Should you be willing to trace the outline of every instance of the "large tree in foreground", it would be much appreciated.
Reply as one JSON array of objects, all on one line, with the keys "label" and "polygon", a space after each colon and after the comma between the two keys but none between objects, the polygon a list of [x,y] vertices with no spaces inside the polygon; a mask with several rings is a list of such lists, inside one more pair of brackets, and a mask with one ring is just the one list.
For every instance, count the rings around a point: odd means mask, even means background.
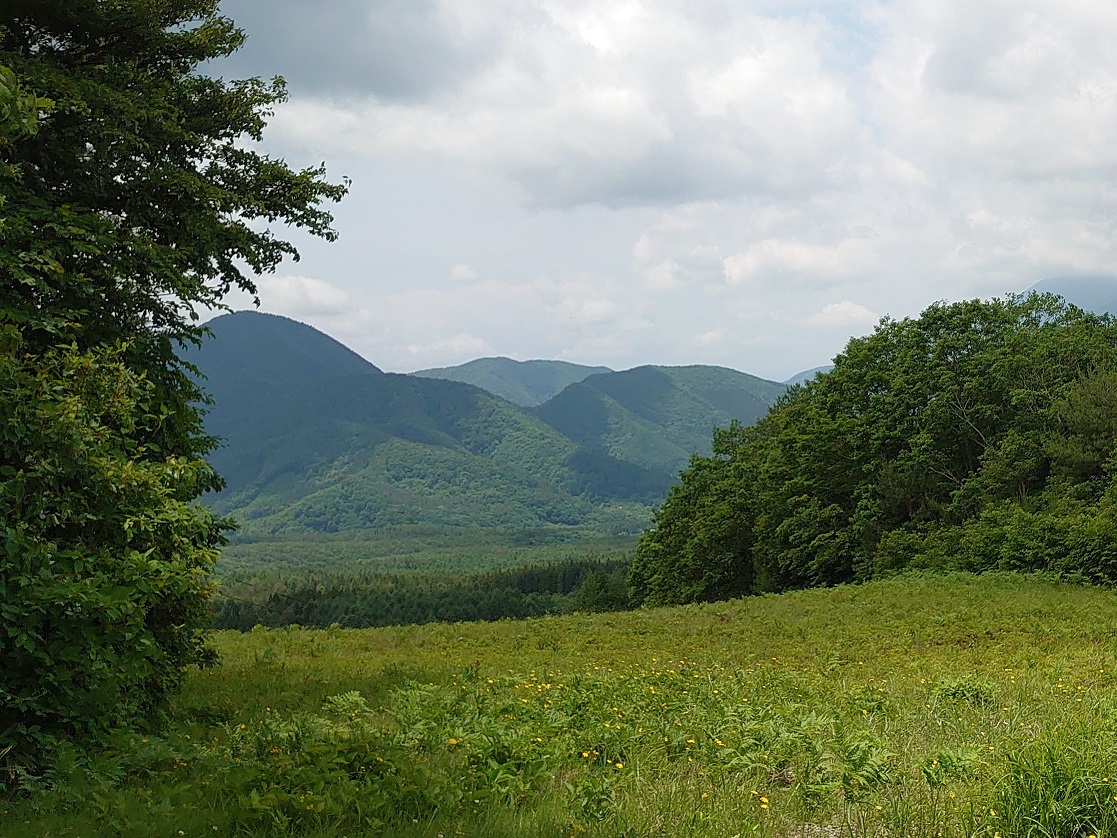
[{"label": "large tree in foreground", "polygon": [[[342,197],[345,187],[327,183],[321,167],[298,171],[253,149],[273,105],[285,96],[281,80],[226,82],[199,74],[198,64],[236,50],[244,36],[218,12],[216,0],[14,0],[0,5],[0,64],[13,72],[0,80],[0,110],[6,135],[0,142],[0,664],[0,756],[26,765],[39,744],[59,736],[85,736],[156,716],[188,665],[204,660],[203,626],[209,575],[224,528],[196,500],[220,481],[203,459],[214,443],[204,434],[197,406],[204,398],[176,352],[202,334],[194,312],[217,304],[232,287],[256,293],[250,276],[271,271],[295,249],[267,228],[276,221],[331,239],[331,217],[320,204]],[[36,94],[52,101],[33,135],[27,130]]]}]

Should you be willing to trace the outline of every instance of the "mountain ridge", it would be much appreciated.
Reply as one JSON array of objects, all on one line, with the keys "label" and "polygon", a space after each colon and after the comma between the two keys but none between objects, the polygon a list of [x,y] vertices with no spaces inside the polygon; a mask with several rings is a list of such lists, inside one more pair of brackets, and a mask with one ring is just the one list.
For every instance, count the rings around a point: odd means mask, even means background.
[{"label": "mountain ridge", "polygon": [[544,421],[588,449],[605,452],[647,468],[674,473],[685,466],[693,453],[708,453],[714,428],[736,421],[749,424],[759,419],[787,386],[724,367],[693,365],[678,367],[649,365],[618,372],[594,375],[568,387],[553,399],[533,409]]},{"label": "mountain ridge", "polygon": [[[527,410],[470,383],[385,372],[318,330],[282,317],[242,311],[210,321],[211,337],[184,356],[202,372],[214,402],[206,417],[206,430],[226,441],[210,458],[228,486],[211,500],[216,512],[235,514],[251,537],[299,532],[327,532],[408,524],[497,527],[572,526],[591,525],[613,531],[640,529],[693,453],[707,451],[714,424],[754,420],[783,386],[721,367],[643,367],[628,371],[596,373],[563,390],[588,395],[592,410],[564,409],[562,399]],[[604,412],[605,422],[593,425],[593,411]]]},{"label": "mountain ridge", "polygon": [[613,371],[608,367],[583,365],[559,360],[534,359],[524,361],[499,356],[480,358],[455,366],[434,368],[415,371],[410,375],[463,382],[477,386],[522,407],[532,407],[547,401],[567,386],[594,374]]}]

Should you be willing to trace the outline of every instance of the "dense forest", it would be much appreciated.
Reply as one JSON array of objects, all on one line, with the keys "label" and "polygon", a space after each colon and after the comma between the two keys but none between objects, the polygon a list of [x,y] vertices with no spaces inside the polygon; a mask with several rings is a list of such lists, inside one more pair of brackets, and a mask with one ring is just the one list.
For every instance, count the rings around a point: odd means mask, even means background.
[{"label": "dense forest", "polygon": [[274,627],[297,624],[309,627],[339,626],[357,628],[409,624],[528,618],[560,613],[612,611],[628,607],[628,560],[618,558],[570,560],[471,575],[444,573],[368,573],[324,572],[300,574],[257,574],[227,579],[214,601],[214,628],[247,630],[259,625]]},{"label": "dense forest", "polygon": [[792,388],[754,427],[734,425],[716,432],[712,456],[694,456],[640,543],[630,576],[636,598],[647,603],[673,603],[864,580],[909,568],[1049,570],[1104,583],[1117,582],[1117,325],[1111,316],[1087,313],[1052,295],[1033,294],[986,301],[935,304],[916,319],[884,320],[871,336],[851,340],[830,372]]}]

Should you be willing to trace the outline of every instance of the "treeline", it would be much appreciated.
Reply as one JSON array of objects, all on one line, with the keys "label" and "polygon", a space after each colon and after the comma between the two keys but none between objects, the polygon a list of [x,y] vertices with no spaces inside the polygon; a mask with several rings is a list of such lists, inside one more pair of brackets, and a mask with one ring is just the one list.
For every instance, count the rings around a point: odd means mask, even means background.
[{"label": "treeline", "polygon": [[1117,325],[1113,318],[1084,312],[1049,294],[933,305],[917,319],[883,320],[871,336],[851,340],[829,373],[790,390],[755,427],[734,426],[716,432],[712,456],[694,457],[639,544],[630,576],[637,602],[675,603],[862,580],[908,568],[1049,570],[1103,583],[1117,583]]},{"label": "treeline", "polygon": [[327,627],[334,624],[352,628],[425,623],[528,618],[560,613],[614,611],[629,606],[628,575],[631,561],[625,559],[605,560],[572,560],[473,575],[318,573],[250,576],[225,580],[213,602],[213,628],[247,630],[259,625],[274,627],[296,624],[311,627]]}]

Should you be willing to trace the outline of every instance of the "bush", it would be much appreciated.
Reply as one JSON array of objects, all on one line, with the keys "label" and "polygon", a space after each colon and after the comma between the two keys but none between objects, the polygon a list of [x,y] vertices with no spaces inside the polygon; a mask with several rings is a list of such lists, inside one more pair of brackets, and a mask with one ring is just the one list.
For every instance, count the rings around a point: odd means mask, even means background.
[{"label": "bush", "polygon": [[86,352],[67,346],[38,357],[22,353],[18,331],[6,326],[0,333],[0,505],[4,555],[0,568],[0,747],[10,764],[26,764],[34,747],[56,737],[96,738],[119,724],[152,717],[181,680],[183,665],[204,659],[202,633],[210,589],[208,580],[223,526],[192,500],[217,480],[203,459],[164,455],[139,441],[163,418],[153,409],[154,387],[122,364],[119,351]]}]

